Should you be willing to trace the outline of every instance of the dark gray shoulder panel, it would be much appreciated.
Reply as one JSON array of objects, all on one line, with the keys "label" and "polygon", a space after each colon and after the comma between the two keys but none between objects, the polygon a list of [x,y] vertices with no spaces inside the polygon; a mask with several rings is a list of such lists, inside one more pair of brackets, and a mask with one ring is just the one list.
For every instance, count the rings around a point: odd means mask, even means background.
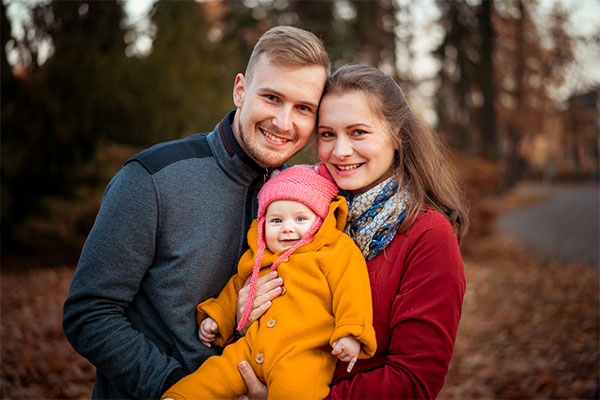
[{"label": "dark gray shoulder panel", "polygon": [[127,160],[125,164],[132,162],[137,162],[143,166],[151,175],[173,163],[186,159],[211,157],[212,153],[208,144],[207,138],[207,134],[195,134],[183,139],[157,144],[141,152]]}]

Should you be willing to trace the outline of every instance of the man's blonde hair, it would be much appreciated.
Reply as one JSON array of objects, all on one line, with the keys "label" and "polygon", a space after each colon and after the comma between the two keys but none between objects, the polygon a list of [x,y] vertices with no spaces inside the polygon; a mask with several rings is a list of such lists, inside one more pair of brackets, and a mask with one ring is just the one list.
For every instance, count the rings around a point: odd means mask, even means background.
[{"label": "man's blonde hair", "polygon": [[328,76],[330,72],[330,63],[328,54],[321,39],[312,33],[302,29],[290,26],[278,26],[270,29],[264,33],[256,44],[248,62],[245,74],[246,80],[251,80],[255,66],[262,54],[268,55],[271,62],[276,65],[282,65],[296,67],[318,65],[324,67]]}]

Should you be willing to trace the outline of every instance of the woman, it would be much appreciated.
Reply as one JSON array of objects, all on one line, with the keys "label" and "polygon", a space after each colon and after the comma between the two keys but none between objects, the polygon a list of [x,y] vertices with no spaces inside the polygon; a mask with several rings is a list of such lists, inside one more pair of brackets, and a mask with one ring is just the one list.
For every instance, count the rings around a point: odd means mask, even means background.
[{"label": "woman", "polygon": [[[466,201],[437,139],[411,110],[399,86],[389,76],[369,66],[349,65],[338,69],[328,80],[319,110],[318,137],[318,154],[336,183],[346,194],[350,210],[346,231],[360,248],[367,261],[373,301],[373,316],[377,342],[377,352],[372,358],[358,361],[350,374],[338,363],[331,387],[330,398],[435,398],[442,388],[452,354],[460,317],[465,286],[464,270],[458,244],[469,226]],[[268,305],[271,293],[278,293],[272,281],[264,281],[262,300],[255,300],[256,317]],[[257,384],[247,364],[241,363],[240,371],[247,381],[251,397],[260,396],[263,388]]]}]

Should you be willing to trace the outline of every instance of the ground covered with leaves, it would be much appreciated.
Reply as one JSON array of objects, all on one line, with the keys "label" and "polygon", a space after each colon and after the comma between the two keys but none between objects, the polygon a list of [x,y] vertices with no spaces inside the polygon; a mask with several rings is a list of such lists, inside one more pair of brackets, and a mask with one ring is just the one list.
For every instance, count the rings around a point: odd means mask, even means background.
[{"label": "ground covered with leaves", "polygon": [[438,398],[447,399],[598,399],[600,374],[599,343],[599,272],[597,267],[542,261],[504,238],[494,237],[480,243],[465,262],[467,288],[455,351],[445,386]]},{"label": "ground covered with leaves", "polygon": [[[476,245],[471,245],[465,264],[468,285],[455,353],[441,399],[513,399],[536,398],[561,399],[597,399],[599,395],[599,275],[596,267],[540,261],[504,238],[492,237]],[[60,321],[63,304],[74,269],[66,267],[34,269],[23,271],[2,271],[1,288],[1,398],[63,398],[90,398],[95,369],[72,350],[63,335]]]}]

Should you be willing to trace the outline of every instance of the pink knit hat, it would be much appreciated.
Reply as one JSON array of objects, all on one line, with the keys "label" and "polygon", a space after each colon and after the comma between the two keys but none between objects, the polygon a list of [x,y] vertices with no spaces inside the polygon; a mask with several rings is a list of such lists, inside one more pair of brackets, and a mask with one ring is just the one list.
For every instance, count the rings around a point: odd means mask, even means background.
[{"label": "pink knit hat", "polygon": [[288,200],[297,201],[306,205],[317,214],[314,222],[298,243],[288,249],[272,264],[271,269],[275,270],[280,262],[286,258],[298,248],[310,242],[322,224],[328,213],[330,203],[338,192],[338,188],[324,165],[321,163],[314,166],[308,165],[295,165],[280,172],[276,170],[262,188],[258,195],[259,206],[257,219],[258,223],[258,246],[250,283],[250,287],[247,302],[237,327],[238,331],[243,328],[251,312],[255,298],[256,284],[265,247],[264,228],[266,208],[274,201],[281,200]]}]

